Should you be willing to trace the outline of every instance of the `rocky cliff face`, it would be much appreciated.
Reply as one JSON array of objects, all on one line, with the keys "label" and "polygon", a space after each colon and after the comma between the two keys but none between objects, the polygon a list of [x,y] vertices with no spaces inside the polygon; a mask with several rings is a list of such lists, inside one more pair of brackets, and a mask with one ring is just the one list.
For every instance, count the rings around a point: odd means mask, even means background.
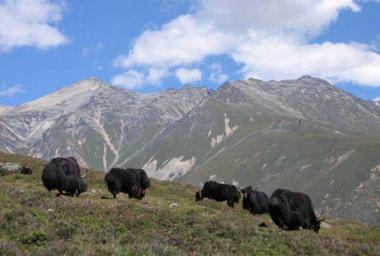
[{"label": "rocky cliff face", "polygon": [[168,180],[178,180],[196,184],[214,175],[227,182],[238,181],[241,186],[251,184],[270,194],[275,188],[282,187],[306,192],[311,195],[317,207],[329,212],[333,216],[353,218],[379,224],[380,198],[379,191],[376,187],[379,181],[380,149],[380,111],[373,101],[364,101],[341,90],[323,80],[307,76],[295,80],[267,81],[251,79],[226,83],[216,91],[188,86],[178,90],[172,89],[150,94],[141,94],[108,85],[96,79],[85,80],[37,100],[14,108],[0,108],[0,148],[8,152],[29,154],[47,159],[57,156],[75,155],[83,164],[99,170],[106,170],[113,166],[144,167],[152,178]]}]

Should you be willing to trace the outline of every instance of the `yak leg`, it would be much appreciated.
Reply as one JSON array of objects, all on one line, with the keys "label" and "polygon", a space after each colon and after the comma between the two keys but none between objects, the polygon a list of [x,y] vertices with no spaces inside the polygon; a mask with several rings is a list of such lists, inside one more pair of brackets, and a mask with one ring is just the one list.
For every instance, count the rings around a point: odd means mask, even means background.
[{"label": "yak leg", "polygon": [[133,197],[137,199],[142,200],[143,197],[141,196],[139,192],[140,192],[140,188],[137,186],[133,186],[131,189],[129,196],[130,198]]},{"label": "yak leg", "polygon": [[277,218],[275,222],[278,226],[280,228],[285,230],[285,226],[284,222],[282,218]]},{"label": "yak leg", "polygon": [[234,206],[234,201],[227,201],[228,206],[231,208],[235,207]]},{"label": "yak leg", "polygon": [[304,219],[302,222],[302,228],[305,229],[310,229],[312,225],[311,224],[310,220],[307,218],[308,219]]},{"label": "yak leg", "polygon": [[57,194],[56,192],[56,197],[58,197],[62,195],[64,193],[60,190],[59,189]]}]

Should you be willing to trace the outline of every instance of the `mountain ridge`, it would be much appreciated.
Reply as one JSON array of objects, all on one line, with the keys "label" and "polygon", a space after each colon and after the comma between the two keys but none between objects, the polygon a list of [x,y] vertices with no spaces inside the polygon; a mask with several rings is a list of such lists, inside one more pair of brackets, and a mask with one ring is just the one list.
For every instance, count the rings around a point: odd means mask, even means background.
[{"label": "mountain ridge", "polygon": [[[82,165],[105,171],[114,166],[145,168],[151,177],[163,180],[175,180],[196,185],[214,175],[228,182],[238,181],[243,185],[257,185],[269,194],[275,187],[284,187],[309,193],[316,202],[316,207],[330,212],[334,216],[352,218],[371,223],[379,223],[380,197],[375,185],[380,176],[378,172],[380,148],[380,111],[374,102],[365,101],[345,92],[324,80],[308,76],[304,76],[294,80],[266,81],[251,78],[244,81],[228,81],[216,90],[200,87],[186,86],[179,89],[170,88],[159,92],[143,94],[108,85],[96,78],[87,79],[36,100],[0,113],[0,148],[11,153],[25,154],[47,159],[57,156],[75,155]],[[368,209],[360,215],[359,208],[364,205]],[[75,97],[79,91],[86,94]]]}]

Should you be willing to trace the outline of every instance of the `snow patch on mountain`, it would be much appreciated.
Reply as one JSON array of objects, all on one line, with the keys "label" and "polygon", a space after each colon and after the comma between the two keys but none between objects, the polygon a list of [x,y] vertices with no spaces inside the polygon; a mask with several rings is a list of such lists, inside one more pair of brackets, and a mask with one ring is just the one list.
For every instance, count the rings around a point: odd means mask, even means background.
[{"label": "snow patch on mountain", "polygon": [[232,126],[234,127],[230,127],[230,120],[227,115],[228,114],[224,113],[224,118],[225,118],[224,122],[225,126],[225,134],[227,138],[233,135],[236,131],[237,130],[239,129],[239,126],[237,125]]},{"label": "snow patch on mountain", "polygon": [[216,137],[212,138],[210,144],[212,147],[219,144],[223,142],[224,137],[223,133],[222,135],[217,135]]},{"label": "snow patch on mountain", "polygon": [[[148,175],[159,180],[169,180],[171,181],[182,176],[188,172],[191,171],[196,162],[196,158],[194,157],[185,160],[185,156],[178,156],[167,160],[167,162],[161,167],[152,172],[150,167],[150,171],[148,171]],[[157,160],[153,160],[150,162],[154,164],[151,165],[155,165],[158,164],[154,162]]]},{"label": "snow patch on mountain", "polygon": [[[217,135],[217,136],[212,138],[210,142],[210,145],[213,147],[223,142],[224,139],[229,137],[233,135],[239,128],[239,126],[237,125],[232,126],[234,127],[230,127],[230,120],[227,115],[228,114],[224,113],[224,134]],[[210,130],[208,137],[211,135],[211,131]]]},{"label": "snow patch on mountain", "polygon": [[158,161],[154,159],[155,154],[143,165],[142,169],[144,169],[147,173],[150,176],[155,170],[156,172],[157,166]]}]

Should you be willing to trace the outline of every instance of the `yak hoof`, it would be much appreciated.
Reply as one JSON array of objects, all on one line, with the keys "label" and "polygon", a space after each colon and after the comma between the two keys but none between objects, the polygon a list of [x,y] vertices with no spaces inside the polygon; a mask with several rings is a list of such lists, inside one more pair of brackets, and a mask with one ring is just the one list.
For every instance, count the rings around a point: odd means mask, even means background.
[{"label": "yak hoof", "polygon": [[262,227],[268,228],[268,225],[264,222],[263,222],[257,226]]}]

